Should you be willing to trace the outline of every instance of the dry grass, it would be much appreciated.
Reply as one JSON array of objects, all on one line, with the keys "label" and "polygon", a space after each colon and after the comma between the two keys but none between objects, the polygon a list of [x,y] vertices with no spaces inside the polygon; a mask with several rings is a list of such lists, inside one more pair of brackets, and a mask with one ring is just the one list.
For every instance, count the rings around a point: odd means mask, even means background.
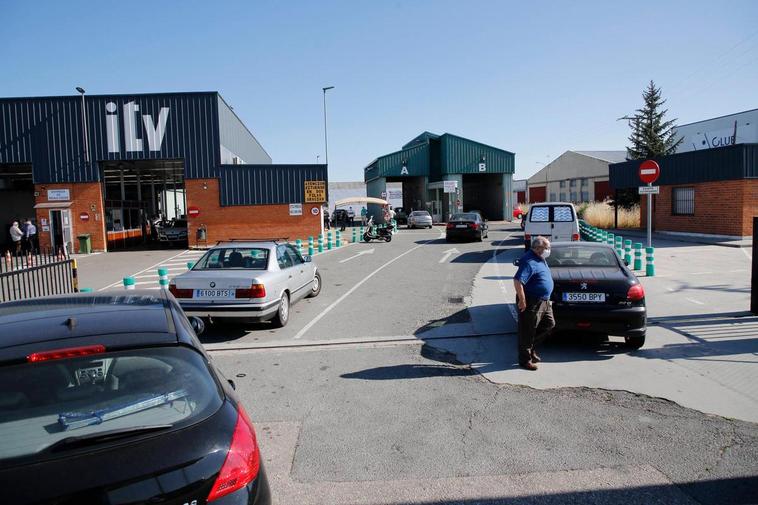
[{"label": "dry grass", "polygon": [[[612,206],[602,202],[594,202],[587,205],[582,212],[582,218],[591,225],[600,228],[613,228],[614,224],[614,210]],[[639,206],[635,206],[630,209],[619,208],[618,215],[618,228],[640,228],[640,210]]]}]

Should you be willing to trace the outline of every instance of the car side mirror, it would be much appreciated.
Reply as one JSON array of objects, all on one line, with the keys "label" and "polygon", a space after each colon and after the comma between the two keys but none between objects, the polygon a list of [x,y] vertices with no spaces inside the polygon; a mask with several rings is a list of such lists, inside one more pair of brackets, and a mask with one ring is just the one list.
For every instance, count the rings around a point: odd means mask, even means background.
[{"label": "car side mirror", "polygon": [[515,266],[519,266],[520,264],[520,259],[518,258],[513,260],[513,265]]},{"label": "car side mirror", "polygon": [[307,255],[303,255],[303,261],[306,263],[308,263],[312,261],[312,260],[311,256]]},{"label": "car side mirror", "polygon": [[191,325],[196,335],[199,336],[204,332],[205,328],[205,324],[201,318],[192,315],[189,319]]}]

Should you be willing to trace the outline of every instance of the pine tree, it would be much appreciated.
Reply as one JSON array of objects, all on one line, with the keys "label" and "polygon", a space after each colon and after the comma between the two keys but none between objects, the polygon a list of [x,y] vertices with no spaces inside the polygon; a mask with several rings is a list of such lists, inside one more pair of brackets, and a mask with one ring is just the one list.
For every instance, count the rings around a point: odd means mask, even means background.
[{"label": "pine tree", "polygon": [[666,101],[662,99],[661,89],[655,86],[654,82],[651,80],[648,86],[643,92],[644,107],[636,110],[634,115],[627,118],[631,131],[629,138],[631,144],[627,149],[627,158],[632,159],[647,159],[674,153],[683,139],[676,139],[675,123],[677,119],[663,120],[669,109],[661,110]]}]

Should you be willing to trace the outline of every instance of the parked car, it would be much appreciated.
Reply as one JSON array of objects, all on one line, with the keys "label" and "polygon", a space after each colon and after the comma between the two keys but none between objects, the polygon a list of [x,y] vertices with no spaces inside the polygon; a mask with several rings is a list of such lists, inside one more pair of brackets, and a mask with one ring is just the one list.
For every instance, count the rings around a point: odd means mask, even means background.
[{"label": "parked car", "polygon": [[271,502],[269,487],[253,425],[234,390],[234,384],[226,380],[198,341],[196,332],[202,332],[202,320],[188,320],[172,296],[163,290],[66,295],[0,304],[0,409],[0,481],[5,483],[2,501],[15,504],[110,503],[231,503],[265,505]]},{"label": "parked car", "polygon": [[551,253],[547,260],[554,283],[554,290],[551,298],[557,331],[571,330],[624,337],[628,347],[638,349],[644,345],[646,334],[646,305],[644,288],[634,274],[620,258],[610,245],[588,242],[569,242],[551,242]]},{"label": "parked car", "polygon": [[580,241],[579,221],[573,204],[561,202],[536,203],[530,207],[524,229],[524,244],[527,251],[531,246],[531,241],[534,237],[543,236],[554,242],[567,241]]},{"label": "parked car", "polygon": [[395,220],[398,225],[408,224],[408,214],[406,210],[402,207],[396,207],[393,209],[395,212]]},{"label": "parked car", "polygon": [[514,207],[513,212],[512,214],[514,219],[520,219],[524,216],[525,212],[520,205],[518,205]]},{"label": "parked car", "polygon": [[318,296],[322,287],[320,272],[309,256],[302,256],[292,244],[273,241],[231,241],[214,246],[188,271],[173,278],[168,287],[187,314],[205,318],[223,318],[262,321],[272,320],[276,326],[284,327],[290,318],[290,306],[303,298]]},{"label": "parked car", "polygon": [[188,234],[187,221],[182,219],[172,220],[168,225],[159,227],[158,230],[158,238],[160,242],[169,243],[187,242],[188,238]]},{"label": "parked car", "polygon": [[461,240],[476,240],[481,241],[488,236],[488,226],[486,220],[483,219],[479,213],[471,212],[466,213],[453,214],[446,226],[446,241]]},{"label": "parked car", "polygon": [[432,228],[433,224],[432,217],[428,211],[413,211],[408,217],[407,224],[408,228],[427,228],[425,227]]}]

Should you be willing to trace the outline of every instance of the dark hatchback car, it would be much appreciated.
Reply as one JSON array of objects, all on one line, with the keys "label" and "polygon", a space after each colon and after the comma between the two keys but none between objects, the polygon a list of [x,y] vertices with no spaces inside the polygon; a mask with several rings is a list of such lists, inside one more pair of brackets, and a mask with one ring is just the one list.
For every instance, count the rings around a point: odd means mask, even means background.
[{"label": "dark hatchback car", "polygon": [[446,241],[450,242],[456,240],[481,241],[488,236],[488,226],[486,220],[484,220],[478,212],[469,212],[465,213],[453,214],[446,226]]},{"label": "dark hatchback car", "polygon": [[618,256],[610,245],[587,242],[553,242],[551,246],[551,254],[547,260],[554,282],[554,288],[551,300],[556,324],[555,331],[578,331],[624,337],[628,347],[638,349],[644,345],[646,333],[646,306],[644,289],[634,274]]},{"label": "dark hatchback car", "polygon": [[71,295],[0,304],[0,479],[4,504],[201,504],[270,504],[270,493],[253,426],[233,390],[233,384],[223,378],[198,341],[195,330],[201,331],[202,322],[188,320],[172,296],[164,291],[132,291],[126,294]]}]

